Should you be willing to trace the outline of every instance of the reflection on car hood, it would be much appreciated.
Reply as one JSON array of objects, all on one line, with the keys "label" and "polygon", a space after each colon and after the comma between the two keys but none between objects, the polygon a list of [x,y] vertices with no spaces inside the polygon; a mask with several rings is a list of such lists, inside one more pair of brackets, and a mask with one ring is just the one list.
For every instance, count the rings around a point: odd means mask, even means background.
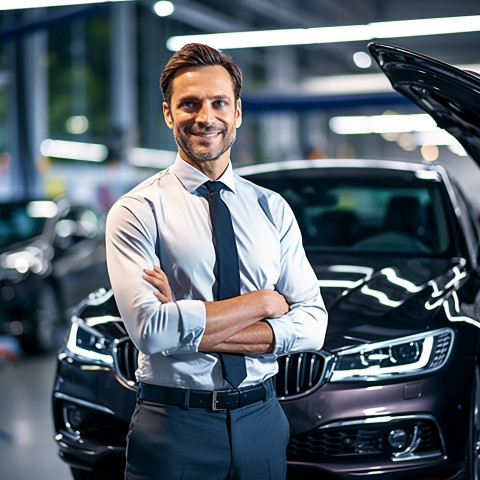
[{"label": "reflection on car hood", "polygon": [[436,121],[438,126],[451,134],[457,139],[476,162],[480,166],[480,76],[472,72],[468,72],[415,52],[393,46],[371,43],[369,49],[372,55],[389,79],[394,89],[406,96],[429,114]]},{"label": "reflection on car hood", "polygon": [[[424,331],[429,325],[434,315],[442,308],[446,297],[457,283],[467,275],[463,259],[419,258],[391,258],[321,254],[309,254],[309,258],[315,270],[324,300],[329,313],[329,323],[324,349],[331,352],[350,346],[404,336]],[[103,290],[93,294],[78,306],[74,316],[82,317],[91,327],[95,328],[108,338],[119,339],[126,338],[127,334],[114,299],[112,289],[107,292]],[[97,321],[101,317],[105,318],[103,322]]]},{"label": "reflection on car hood", "polygon": [[359,258],[347,260],[345,256],[340,259],[319,255],[309,257],[316,271],[322,293],[330,318],[325,346],[326,350],[332,351],[342,347],[416,333],[425,329],[438,309],[442,307],[443,300],[454,284],[460,280],[465,274],[460,261],[428,258],[408,259],[400,259],[388,262],[377,258],[369,263]]}]

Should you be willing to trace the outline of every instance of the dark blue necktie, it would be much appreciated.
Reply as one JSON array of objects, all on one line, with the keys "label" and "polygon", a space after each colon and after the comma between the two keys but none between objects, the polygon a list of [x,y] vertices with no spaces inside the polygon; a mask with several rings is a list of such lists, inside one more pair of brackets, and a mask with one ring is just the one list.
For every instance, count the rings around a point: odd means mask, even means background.
[{"label": "dark blue necktie", "polygon": [[[218,287],[218,296],[217,300],[222,300],[234,297],[240,295],[240,282],[238,253],[232,223],[230,212],[227,206],[220,197],[220,191],[225,187],[223,183],[216,181],[209,181],[205,183],[208,192],[208,199],[214,239],[214,244],[217,260],[217,265],[216,276]],[[223,353],[219,355],[222,364],[223,374],[224,378],[234,387],[238,387],[246,376],[246,370],[244,354],[227,354]]]}]

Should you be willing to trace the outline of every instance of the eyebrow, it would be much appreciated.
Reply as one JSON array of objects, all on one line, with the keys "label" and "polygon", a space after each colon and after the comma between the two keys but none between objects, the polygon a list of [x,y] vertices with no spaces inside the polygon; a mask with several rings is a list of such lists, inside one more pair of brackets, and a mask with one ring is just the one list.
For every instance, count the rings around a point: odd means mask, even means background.
[{"label": "eyebrow", "polygon": [[[178,99],[178,103],[181,103],[189,101],[193,101],[201,99],[203,97],[192,95],[187,95],[183,96]],[[219,94],[221,95],[216,95],[211,98],[214,100],[231,100],[231,96],[225,95]]]}]

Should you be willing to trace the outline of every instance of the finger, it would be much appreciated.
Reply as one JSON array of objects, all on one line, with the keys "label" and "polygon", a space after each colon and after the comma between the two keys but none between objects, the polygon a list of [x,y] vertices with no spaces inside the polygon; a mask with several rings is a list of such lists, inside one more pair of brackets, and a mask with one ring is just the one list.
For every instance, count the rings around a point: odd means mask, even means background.
[{"label": "finger", "polygon": [[143,277],[146,281],[155,286],[158,288],[160,288],[165,285],[165,282],[157,277],[146,274]]},{"label": "finger", "polygon": [[146,269],[144,269],[144,273],[148,274],[148,275],[156,277],[161,277],[163,272],[158,272],[154,270]]},{"label": "finger", "polygon": [[168,303],[169,301],[168,297],[164,295],[160,292],[156,291],[154,291],[154,295],[163,303]]}]

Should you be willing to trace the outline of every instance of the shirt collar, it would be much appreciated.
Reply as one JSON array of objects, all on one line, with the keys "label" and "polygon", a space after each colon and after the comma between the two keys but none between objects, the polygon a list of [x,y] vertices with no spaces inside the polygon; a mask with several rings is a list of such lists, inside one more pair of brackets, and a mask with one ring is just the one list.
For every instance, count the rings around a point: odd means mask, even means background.
[{"label": "shirt collar", "polygon": [[[187,190],[191,193],[195,191],[206,182],[210,180],[206,175],[196,168],[183,160],[178,154],[172,168],[174,173]],[[235,179],[231,162],[229,161],[227,168],[223,174],[217,180],[222,182],[231,190],[235,193],[236,190],[235,185]]]}]

